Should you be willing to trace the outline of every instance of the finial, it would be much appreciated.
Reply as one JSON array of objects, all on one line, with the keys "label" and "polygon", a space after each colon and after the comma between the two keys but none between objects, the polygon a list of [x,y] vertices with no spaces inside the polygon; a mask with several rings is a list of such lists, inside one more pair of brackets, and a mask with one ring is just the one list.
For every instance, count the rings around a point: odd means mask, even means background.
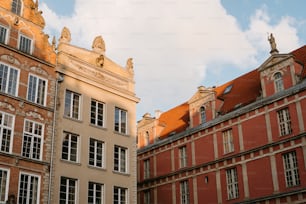
[{"label": "finial", "polygon": [[105,43],[102,37],[103,36],[99,36],[95,37],[95,38],[92,45],[93,50],[99,53],[104,54],[105,50]]},{"label": "finial", "polygon": [[279,53],[279,52],[276,47],[275,39],[272,33],[271,33],[269,38],[268,36],[268,40],[270,44],[271,48],[270,54],[272,55],[275,54]]}]

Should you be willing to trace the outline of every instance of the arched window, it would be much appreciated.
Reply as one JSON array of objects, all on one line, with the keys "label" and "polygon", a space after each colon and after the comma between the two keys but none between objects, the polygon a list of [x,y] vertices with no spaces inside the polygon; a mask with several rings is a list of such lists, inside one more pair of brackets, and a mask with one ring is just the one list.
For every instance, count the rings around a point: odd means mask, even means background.
[{"label": "arched window", "polygon": [[200,109],[200,119],[201,121],[199,122],[204,123],[206,122],[206,115],[205,108],[203,105]]},{"label": "arched window", "polygon": [[283,81],[282,74],[279,72],[278,72],[274,74],[274,80],[275,88],[275,92],[278,92],[284,90]]},{"label": "arched window", "polygon": [[16,14],[19,15],[21,14],[22,2],[22,0],[13,0],[12,4],[12,8],[11,11]]},{"label": "arched window", "polygon": [[147,131],[146,130],[145,135],[144,141],[145,145],[148,145],[149,143],[149,132]]}]

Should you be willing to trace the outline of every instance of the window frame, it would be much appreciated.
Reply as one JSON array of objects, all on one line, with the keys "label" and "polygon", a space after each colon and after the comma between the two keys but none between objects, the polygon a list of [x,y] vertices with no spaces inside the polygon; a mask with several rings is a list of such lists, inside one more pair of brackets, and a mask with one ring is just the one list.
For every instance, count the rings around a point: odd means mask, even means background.
[{"label": "window frame", "polygon": [[[22,156],[32,159],[37,160],[42,160],[43,151],[44,137],[44,124],[34,121],[27,119],[24,120],[24,125],[22,143],[22,153],[21,151]],[[30,139],[30,145],[29,147],[25,146],[25,136],[28,136]],[[26,131],[27,123],[32,123],[33,126],[31,127],[29,128],[33,130],[32,132]],[[35,147],[34,148],[35,143],[35,139],[40,139],[39,146],[35,148],[39,151],[34,151]],[[37,134],[36,131],[36,126],[40,126],[40,129],[41,135]],[[25,150],[26,148],[29,149],[29,156],[27,156]],[[38,155],[39,158],[34,157],[35,153],[38,154]]]},{"label": "window frame", "polygon": [[[22,180],[22,175],[27,176],[27,182],[31,181],[32,177],[33,178],[37,179],[37,182],[36,201],[37,199],[36,204],[39,204],[40,202],[40,189],[41,176],[39,175],[32,174],[24,172],[20,172],[19,174],[18,189],[18,203],[20,203],[21,196],[24,197],[21,194],[21,186],[24,186],[21,184]],[[27,184],[27,188],[24,190],[26,195],[26,203],[24,204],[31,204],[33,203],[29,201],[30,197],[32,198],[33,194],[30,192],[34,192],[29,189],[30,187],[34,185],[31,182],[29,186],[29,184]]]},{"label": "window frame", "polygon": [[[65,161],[76,163],[79,163],[79,146],[80,136],[78,134],[67,132],[64,131],[63,136],[62,144],[61,159]],[[76,143],[76,147],[73,147],[76,150],[74,154],[72,154],[72,144],[73,144],[72,142]],[[71,142],[72,136],[76,137],[76,141],[72,141]],[[68,141],[66,142],[68,142],[67,146],[64,146],[64,142]],[[67,155],[67,158],[64,158],[64,155]],[[68,149],[64,152],[64,148]],[[75,159],[74,161],[73,157],[74,155]],[[67,137],[68,135],[68,140],[67,140],[66,136]]]},{"label": "window frame", "polygon": [[[33,47],[34,49],[33,43],[34,43],[32,38],[29,37],[21,33],[20,32],[18,39],[18,50],[26,54],[30,54],[30,56],[33,52]],[[25,45],[25,40],[27,41]],[[28,44],[29,41],[29,46]]]},{"label": "window frame", "polygon": [[179,147],[178,152],[179,150],[179,162],[180,168],[188,167],[186,166],[188,165],[187,161],[188,163],[187,159],[188,155],[187,154],[187,149],[186,145]]},{"label": "window frame", "polygon": [[190,197],[189,184],[188,180],[182,180],[184,181],[180,181],[180,196],[181,204],[189,204],[190,202]]},{"label": "window frame", "polygon": [[201,106],[199,110],[200,112],[200,120],[201,124],[205,123],[207,119],[206,113],[206,109],[205,106]]},{"label": "window frame", "polygon": [[[64,116],[71,119],[77,120],[81,120],[81,109],[82,95],[76,92],[67,89],[65,90],[64,107]],[[75,98],[76,95],[78,98],[78,104],[74,104]],[[77,116],[73,115],[75,114],[74,109],[77,108]],[[66,94],[69,94],[70,99],[68,102],[68,95]],[[68,103],[69,101],[69,105]]]},{"label": "window frame", "polygon": [[226,169],[226,178],[227,196],[228,200],[236,199],[239,198],[239,193],[238,176],[237,169],[235,166],[234,168]]},{"label": "window frame", "polygon": [[[113,188],[113,200],[114,204],[127,204],[128,202],[128,189],[123,187],[115,186]],[[118,197],[117,195],[118,200],[115,199],[116,192],[114,191],[118,190]],[[124,201],[121,200],[122,196],[122,192],[124,192]]]},{"label": "window frame", "polygon": [[292,134],[293,130],[292,129],[291,121],[290,112],[288,107],[286,107],[279,110],[277,110],[277,119],[278,123],[279,131],[280,136],[284,136]]},{"label": "window frame", "polygon": [[296,151],[290,151],[292,152],[288,152],[282,155],[283,160],[284,174],[286,186],[288,188],[299,186],[301,181],[300,182],[300,178],[298,164],[297,158]]},{"label": "window frame", "polygon": [[[10,177],[10,169],[8,169],[0,167],[0,190],[1,188],[0,195],[0,202],[3,203],[8,200],[9,189]],[[6,172],[6,177],[3,182],[3,179],[2,181],[3,175],[2,177],[3,172]],[[4,188],[4,195],[1,195],[1,194],[3,190]],[[1,198],[4,198],[4,200],[1,200]],[[1,185],[5,184],[4,185],[4,186]]]},{"label": "window frame", "polygon": [[[60,178],[60,184],[59,199],[59,203],[63,203],[60,201],[64,201],[66,203],[64,204],[69,204],[69,201],[70,195],[73,195],[74,197],[73,201],[75,202],[73,203],[77,203],[78,197],[78,179],[62,176]],[[73,194],[71,194],[71,189],[73,189],[74,190]],[[74,182],[74,185],[71,185],[70,182]],[[64,189],[65,188],[65,192],[60,190]],[[62,198],[63,195],[66,198]],[[66,181],[65,182],[65,183],[62,182]],[[64,188],[62,188],[63,186]]]},{"label": "window frame", "polygon": [[[105,190],[104,184],[100,183],[94,182],[89,181],[88,184],[88,204],[104,204],[104,199],[105,197],[104,190],[105,192],[104,188]],[[98,198],[97,193],[97,186],[100,186],[101,188],[101,197],[99,198],[101,202],[96,202],[97,196]],[[90,202],[90,198],[91,198],[90,194],[92,194],[89,192],[92,192],[93,196],[92,195],[93,202]],[[92,184],[93,185],[93,189],[90,189],[90,185]]]},{"label": "window frame", "polygon": [[150,177],[150,159],[148,159],[150,158],[146,159],[143,161],[144,169],[144,179],[149,179]]},{"label": "window frame", "polygon": [[[115,107],[115,111],[114,124],[114,131],[118,133],[127,135],[128,133],[128,111],[118,107]],[[123,124],[122,119],[124,119],[124,126],[121,124]],[[125,117],[121,114],[125,113]]]},{"label": "window frame", "polygon": [[[27,96],[27,100],[34,103],[44,106],[46,106],[47,100],[48,84],[48,80],[46,79],[31,73],[30,73],[28,77]],[[39,92],[40,92],[43,91],[43,97],[39,97]],[[45,87],[40,87],[41,85],[41,81],[45,83],[44,86]],[[32,79],[36,81],[34,81],[30,80]],[[43,102],[40,101],[43,100]],[[43,88],[45,89],[42,89]]]},{"label": "window frame", "polygon": [[143,196],[144,202],[143,200],[144,204],[151,204],[151,191],[149,190],[145,190],[144,193],[144,198]]},{"label": "window frame", "polygon": [[283,76],[281,72],[278,72],[274,73],[273,77],[274,83],[275,93],[279,92],[284,90],[284,87]]},{"label": "window frame", "polygon": [[[22,0],[13,0],[12,3],[11,8],[11,12],[15,13],[13,14],[21,15],[22,13],[23,8],[23,4]],[[16,8],[14,9],[13,5],[16,4]]]},{"label": "window frame", "polygon": [[[1,62],[0,61],[0,65],[1,71],[3,68],[3,70],[0,74],[3,74],[3,79],[5,79],[3,83],[1,79],[0,81],[0,85],[1,85],[0,91],[7,94],[12,95],[17,97],[19,89],[19,88],[20,70],[17,68],[11,66],[5,63]],[[7,68],[7,72],[5,77],[4,71],[5,72],[4,68]],[[11,79],[12,75],[14,77],[15,75],[15,80],[13,80]],[[2,85],[4,85],[5,86],[4,90],[2,90]],[[12,72],[14,71],[18,73],[17,74],[13,74]],[[14,89],[15,94],[14,92],[8,90],[13,89]],[[10,86],[13,87],[13,88],[10,88]]]},{"label": "window frame", "polygon": [[[114,172],[123,173],[123,174],[127,174],[129,169],[128,166],[128,148],[116,145],[114,147],[114,169],[113,167]],[[124,157],[123,159],[121,154],[124,149],[125,154]],[[118,158],[116,158],[116,157],[116,148],[118,148],[118,154],[117,152]],[[124,164],[123,168],[122,165],[122,164]],[[124,169],[124,170],[121,169],[125,168]]]},{"label": "window frame", "polygon": [[222,132],[223,146],[223,150],[224,154],[226,154],[231,153],[235,151],[234,144],[233,132],[232,129],[228,129],[223,131]]},{"label": "window frame", "polygon": [[[9,34],[9,28],[6,26],[2,24],[0,24],[0,33],[3,33],[1,32],[3,28],[4,32],[5,30],[5,34],[3,35],[4,36],[0,35],[0,43],[5,44],[9,43],[8,42]],[[3,42],[1,41],[3,38]]]},{"label": "window frame", "polygon": [[[98,127],[104,128],[105,126],[105,110],[106,106],[105,103],[94,99],[91,99],[90,114],[90,124],[91,124]],[[102,123],[103,124],[99,125],[99,115],[100,117],[102,113],[102,116]],[[99,111],[99,105],[102,105],[102,112],[101,114]],[[93,103],[95,103],[95,109],[93,112]]]},{"label": "window frame", "polygon": [[[14,132],[15,120],[15,116],[11,114],[1,111],[0,112],[1,116],[0,125],[0,145],[1,143],[0,150],[2,152],[11,153],[12,151],[12,147],[14,139]],[[4,138],[3,133],[4,130],[10,131],[10,138],[8,146],[7,144],[3,149],[3,142]],[[5,123],[5,119],[3,119],[3,115],[5,117],[10,117],[6,119],[11,125],[11,127],[8,126],[3,123]],[[6,142],[5,142],[6,144],[8,143]],[[9,149],[8,150],[8,151],[5,150]]]},{"label": "window frame", "polygon": [[[89,138],[89,156],[88,165],[93,167],[100,168],[105,168],[105,142],[100,140],[98,140],[94,138]],[[98,143],[101,143],[102,147],[101,152],[101,166],[97,165],[97,159],[99,151],[97,148],[98,148]],[[94,152],[91,152],[91,144],[92,140],[94,143]],[[93,164],[90,164],[90,163],[93,159]],[[93,158],[91,158],[91,155],[93,155]]]}]

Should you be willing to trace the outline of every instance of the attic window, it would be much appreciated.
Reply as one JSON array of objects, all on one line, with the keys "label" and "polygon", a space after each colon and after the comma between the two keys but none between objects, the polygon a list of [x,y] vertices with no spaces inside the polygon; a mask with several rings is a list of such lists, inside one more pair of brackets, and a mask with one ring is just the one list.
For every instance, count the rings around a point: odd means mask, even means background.
[{"label": "attic window", "polygon": [[12,5],[12,7],[11,11],[16,14],[19,15],[21,14],[22,1],[20,0],[13,0]]},{"label": "attic window", "polygon": [[232,88],[233,85],[230,85],[226,87],[223,93],[224,94],[226,94],[230,92]]}]

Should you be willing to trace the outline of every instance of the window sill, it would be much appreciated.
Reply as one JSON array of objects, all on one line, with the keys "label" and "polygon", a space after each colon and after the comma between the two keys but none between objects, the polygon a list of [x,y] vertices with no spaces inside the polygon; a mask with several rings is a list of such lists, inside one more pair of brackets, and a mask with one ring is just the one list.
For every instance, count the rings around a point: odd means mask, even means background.
[{"label": "window sill", "polygon": [[64,115],[63,118],[76,122],[81,123],[83,123],[83,121],[79,119],[72,118]]},{"label": "window sill", "polygon": [[122,172],[114,171],[113,169],[113,173],[116,174],[126,176],[131,176],[129,175],[131,174]]},{"label": "window sill", "polygon": [[108,170],[104,167],[99,167],[88,165],[87,166],[88,168],[100,171],[106,171]]},{"label": "window sill", "polygon": [[104,126],[100,126],[89,123],[89,126],[102,130],[107,131],[107,128]]},{"label": "window sill", "polygon": [[70,161],[68,160],[60,159],[60,161],[65,163],[74,165],[81,166],[81,163],[77,162]]},{"label": "window sill", "polygon": [[130,135],[125,133],[121,133],[116,131],[113,131],[113,133],[119,135],[127,137],[130,137]]}]

